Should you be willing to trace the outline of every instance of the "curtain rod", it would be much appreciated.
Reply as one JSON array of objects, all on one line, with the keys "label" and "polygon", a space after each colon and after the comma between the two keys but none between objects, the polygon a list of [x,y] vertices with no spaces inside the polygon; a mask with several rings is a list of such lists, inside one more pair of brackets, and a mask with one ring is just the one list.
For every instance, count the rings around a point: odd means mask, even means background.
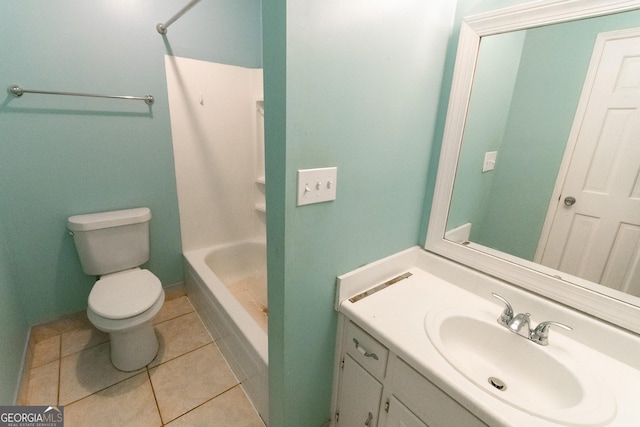
[{"label": "curtain rod", "polygon": [[167,33],[167,29],[169,26],[183,15],[197,3],[201,0],[192,0],[175,15],[166,22],[157,24],[156,29],[159,33],[163,35]]},{"label": "curtain rod", "polygon": [[138,100],[142,100],[148,105],[152,105],[154,102],[154,97],[151,95],[147,95],[142,97],[134,96],[108,95],[102,95],[82,93],[63,92],[53,91],[31,90],[24,89],[17,85],[13,85],[8,88],[8,92],[16,97],[20,97],[25,93],[29,93],[53,95],[79,96],[86,97],[110,98],[115,99]]}]

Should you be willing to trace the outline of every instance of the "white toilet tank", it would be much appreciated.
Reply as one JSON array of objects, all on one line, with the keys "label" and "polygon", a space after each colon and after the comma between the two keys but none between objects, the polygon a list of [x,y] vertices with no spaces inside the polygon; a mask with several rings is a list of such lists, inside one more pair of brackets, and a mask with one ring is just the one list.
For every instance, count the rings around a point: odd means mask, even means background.
[{"label": "white toilet tank", "polygon": [[149,222],[151,218],[150,208],[143,207],[139,208],[72,216],[68,218],[68,228],[73,234],[75,244],[84,272],[89,275],[102,275],[137,267],[145,263],[149,258]]}]

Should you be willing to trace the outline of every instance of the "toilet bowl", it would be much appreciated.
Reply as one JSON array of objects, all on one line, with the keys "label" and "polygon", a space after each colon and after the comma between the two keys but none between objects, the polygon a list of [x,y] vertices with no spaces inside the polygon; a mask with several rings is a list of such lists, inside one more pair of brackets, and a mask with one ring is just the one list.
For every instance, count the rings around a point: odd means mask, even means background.
[{"label": "toilet bowl", "polygon": [[164,304],[164,293],[160,280],[148,270],[139,267],[149,260],[149,222],[152,214],[147,207],[72,216],[68,218],[68,227],[73,237],[83,270],[86,274],[101,276],[93,286],[88,299],[87,315],[92,324],[98,329],[110,334],[112,364],[118,369],[125,371],[135,371],[149,364],[157,356],[159,344],[151,321]]},{"label": "toilet bowl", "polygon": [[87,314],[90,321],[97,329],[110,334],[111,350],[111,359],[114,366],[118,369],[124,371],[135,371],[149,364],[157,354],[159,346],[153,325],[152,320],[162,307],[164,302],[164,292],[158,278],[149,271],[138,268],[110,274],[103,276],[95,283],[89,296]]}]

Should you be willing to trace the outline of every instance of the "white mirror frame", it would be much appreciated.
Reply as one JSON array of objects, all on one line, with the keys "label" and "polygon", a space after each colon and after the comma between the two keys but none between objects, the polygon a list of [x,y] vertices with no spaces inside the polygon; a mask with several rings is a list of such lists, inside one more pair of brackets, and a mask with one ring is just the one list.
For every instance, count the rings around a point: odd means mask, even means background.
[{"label": "white mirror frame", "polygon": [[597,317],[634,332],[640,334],[640,306],[633,301],[638,298],[614,295],[605,289],[595,291],[591,282],[500,252],[490,250],[480,251],[444,239],[448,214],[469,102],[481,37],[540,26],[640,9],[640,0],[542,0],[465,18],[462,23],[438,172],[425,249]]}]

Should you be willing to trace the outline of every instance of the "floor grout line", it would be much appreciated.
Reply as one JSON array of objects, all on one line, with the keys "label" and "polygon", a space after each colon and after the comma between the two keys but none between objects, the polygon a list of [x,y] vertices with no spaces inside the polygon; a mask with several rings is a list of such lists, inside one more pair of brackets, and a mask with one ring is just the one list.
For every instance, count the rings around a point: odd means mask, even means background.
[{"label": "floor grout line", "polygon": [[[210,402],[228,392],[235,388],[240,386],[240,382],[221,392],[201,403],[190,409],[184,413],[170,420],[169,420],[168,424],[192,412]],[[243,392],[244,394],[244,389]]]},{"label": "floor grout line", "polygon": [[66,358],[68,357],[96,347],[110,342],[110,340],[108,340],[88,346],[76,351],[72,352],[68,354],[62,355],[62,348],[61,350],[60,359]]},{"label": "floor grout line", "polygon": [[191,311],[187,312],[177,315],[174,317],[165,319],[157,323],[153,323],[153,326],[155,326],[177,319],[181,317],[183,317],[192,313],[195,313],[195,309]]},{"label": "floor grout line", "polygon": [[165,424],[156,394],[152,379],[151,380],[150,369],[146,366],[146,371],[147,375],[151,388],[154,399],[156,405],[156,409],[158,413],[161,423],[162,426],[166,425]]},{"label": "floor grout line", "polygon": [[[98,390],[94,391],[87,395],[77,399],[64,405],[65,407],[83,400],[89,397],[99,393],[112,387],[122,383],[135,377],[142,374],[144,372],[142,371],[139,372],[134,374],[128,377],[118,381],[108,386],[106,386]],[[58,387],[59,393],[60,391],[60,383]]]},{"label": "floor grout line", "polygon": [[187,351],[186,352],[159,363],[156,365],[149,367],[149,366],[153,361],[149,363],[146,367],[150,370],[154,369],[163,365],[167,363],[175,360],[181,357],[194,352],[206,346],[211,344],[215,344],[214,340],[210,342],[206,343]]},{"label": "floor grout line", "polygon": [[60,336],[59,354],[58,361],[58,371],[57,392],[57,398],[56,405],[60,405],[60,392],[61,388],[62,372],[62,333]]}]

